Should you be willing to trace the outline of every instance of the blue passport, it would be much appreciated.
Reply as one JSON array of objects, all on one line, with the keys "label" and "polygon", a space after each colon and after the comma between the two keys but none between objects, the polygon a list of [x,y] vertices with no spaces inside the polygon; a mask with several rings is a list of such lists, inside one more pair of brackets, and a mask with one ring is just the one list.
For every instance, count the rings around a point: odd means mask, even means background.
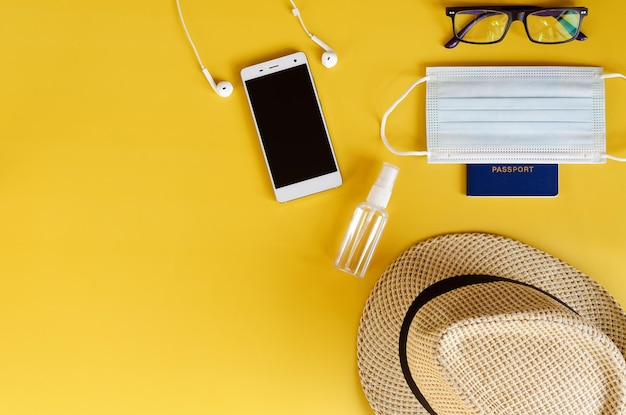
[{"label": "blue passport", "polygon": [[558,164],[474,164],[467,165],[466,194],[470,196],[497,197],[554,197],[558,195]]}]

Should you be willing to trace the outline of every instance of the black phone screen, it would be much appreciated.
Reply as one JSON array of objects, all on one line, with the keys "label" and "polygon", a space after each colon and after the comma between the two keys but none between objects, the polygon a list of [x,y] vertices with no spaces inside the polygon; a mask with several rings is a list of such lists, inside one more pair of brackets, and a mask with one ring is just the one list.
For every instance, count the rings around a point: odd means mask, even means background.
[{"label": "black phone screen", "polygon": [[275,187],[279,188],[334,172],[338,170],[308,68],[304,64],[257,78],[245,81],[249,98],[269,168]]}]

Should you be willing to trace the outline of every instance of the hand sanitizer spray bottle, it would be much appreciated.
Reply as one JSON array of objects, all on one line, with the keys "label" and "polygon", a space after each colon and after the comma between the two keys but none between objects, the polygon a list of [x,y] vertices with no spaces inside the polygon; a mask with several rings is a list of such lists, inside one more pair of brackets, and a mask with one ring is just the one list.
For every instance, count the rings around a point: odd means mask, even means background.
[{"label": "hand sanitizer spray bottle", "polygon": [[389,163],[384,163],[382,169],[365,202],[358,205],[346,233],[334,265],[338,269],[363,279],[388,218],[386,209],[399,168]]}]

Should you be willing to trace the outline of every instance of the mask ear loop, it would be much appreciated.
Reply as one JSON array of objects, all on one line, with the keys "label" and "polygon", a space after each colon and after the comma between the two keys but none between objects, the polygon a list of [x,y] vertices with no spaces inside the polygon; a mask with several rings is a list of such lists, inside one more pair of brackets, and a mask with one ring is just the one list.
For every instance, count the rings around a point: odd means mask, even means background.
[{"label": "mask ear loop", "polygon": [[[600,77],[603,79],[607,79],[618,78],[626,79],[626,76],[620,73],[611,73],[609,74],[604,74]],[[626,158],[613,156],[606,153],[602,156],[606,159],[607,159],[620,162],[626,162]]]},{"label": "mask ear loop", "polygon": [[403,156],[428,156],[430,153],[427,151],[401,151],[397,150],[392,147],[387,139],[385,131],[386,127],[387,118],[393,111],[409,94],[416,86],[427,81],[430,77],[426,76],[419,79],[412,84],[410,86],[391,106],[384,114],[381,123],[380,134],[383,142],[389,151],[396,155]]}]

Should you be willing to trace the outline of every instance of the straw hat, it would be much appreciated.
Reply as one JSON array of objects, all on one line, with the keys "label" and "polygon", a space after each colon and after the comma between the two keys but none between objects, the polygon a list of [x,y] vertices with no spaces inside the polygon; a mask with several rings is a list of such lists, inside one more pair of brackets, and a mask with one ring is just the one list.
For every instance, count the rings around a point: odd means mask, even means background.
[{"label": "straw hat", "polygon": [[371,292],[364,309],[358,331],[358,369],[365,395],[376,414],[427,414],[450,415],[475,414],[626,414],[626,314],[612,296],[589,277],[567,264],[537,249],[506,237],[480,233],[443,234],[418,243],[399,256],[386,270]]}]

